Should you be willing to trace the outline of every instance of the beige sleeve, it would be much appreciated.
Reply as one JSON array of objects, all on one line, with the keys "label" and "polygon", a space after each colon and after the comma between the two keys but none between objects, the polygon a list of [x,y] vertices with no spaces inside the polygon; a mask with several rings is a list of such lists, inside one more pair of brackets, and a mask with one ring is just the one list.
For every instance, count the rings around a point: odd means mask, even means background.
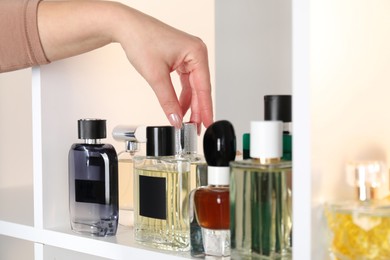
[{"label": "beige sleeve", "polygon": [[0,72],[10,71],[20,69],[37,65],[46,64],[50,62],[46,57],[40,41],[37,22],[37,11],[40,0],[0,0]]}]

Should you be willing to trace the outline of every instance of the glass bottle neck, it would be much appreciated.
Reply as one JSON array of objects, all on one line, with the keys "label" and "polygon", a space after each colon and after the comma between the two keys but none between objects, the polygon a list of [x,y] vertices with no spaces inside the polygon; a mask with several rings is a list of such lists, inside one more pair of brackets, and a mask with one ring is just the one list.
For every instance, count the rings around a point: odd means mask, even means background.
[{"label": "glass bottle neck", "polygon": [[279,163],[281,160],[281,158],[253,158],[254,161],[261,164],[272,164]]},{"label": "glass bottle neck", "polygon": [[361,186],[357,187],[357,191],[358,199],[361,201],[368,201],[377,199],[377,188],[371,186],[366,184],[367,185],[359,185]]}]

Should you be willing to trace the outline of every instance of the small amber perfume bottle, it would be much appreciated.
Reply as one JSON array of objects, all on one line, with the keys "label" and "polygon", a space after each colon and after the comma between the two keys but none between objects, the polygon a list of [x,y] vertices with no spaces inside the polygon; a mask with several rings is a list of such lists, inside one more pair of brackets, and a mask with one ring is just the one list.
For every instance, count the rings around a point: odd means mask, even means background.
[{"label": "small amber perfume bottle", "polygon": [[133,185],[133,158],[140,148],[140,144],[146,142],[146,126],[117,125],[113,130],[112,133],[113,138],[117,141],[124,142],[125,146],[125,149],[118,153],[118,157],[119,199],[119,224],[126,226],[133,226],[134,220]]},{"label": "small amber perfume bottle", "polygon": [[234,129],[230,122],[225,120],[215,122],[205,131],[203,142],[205,158],[208,166],[208,185],[204,187],[199,187],[191,193],[190,219],[196,219],[198,224],[198,228],[194,227],[194,222],[191,222],[191,255],[196,257],[211,256],[216,256],[221,257],[230,255],[230,238],[229,183],[230,175],[229,163],[235,159],[236,153],[236,139]]},{"label": "small amber perfume bottle", "polygon": [[378,199],[377,194],[378,188],[383,184],[385,175],[384,164],[379,161],[364,161],[348,163],[346,169],[347,183],[351,186],[356,188],[356,199],[352,201],[329,202],[325,204],[325,215],[327,220],[329,235],[329,245],[330,255],[332,259],[340,259],[351,260],[356,259],[373,260],[390,259],[390,202],[385,199]]},{"label": "small amber perfume bottle", "polygon": [[147,140],[146,145],[146,156],[134,156],[134,227],[135,239],[142,244],[166,250],[181,251],[185,251],[189,250],[190,239],[188,210],[190,186],[189,172],[190,164],[188,160],[184,158],[176,156],[175,145],[175,129],[171,126],[148,126],[146,129]]},{"label": "small amber perfume bottle", "polygon": [[230,218],[231,240],[231,254],[233,259],[291,259],[292,202],[291,183],[292,166],[291,161],[282,161],[282,121],[255,121],[251,124],[250,139],[250,159],[231,162],[230,185]]}]

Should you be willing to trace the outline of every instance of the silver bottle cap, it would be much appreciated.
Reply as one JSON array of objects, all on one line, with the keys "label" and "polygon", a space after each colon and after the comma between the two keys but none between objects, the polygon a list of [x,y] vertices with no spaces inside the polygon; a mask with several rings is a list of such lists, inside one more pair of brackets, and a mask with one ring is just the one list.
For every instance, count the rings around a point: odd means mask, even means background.
[{"label": "silver bottle cap", "polygon": [[146,126],[142,126],[122,125],[117,125],[113,130],[112,135],[115,140],[125,142],[125,149],[127,152],[132,151],[137,151],[139,148],[138,144],[141,143],[145,143],[146,141]]},{"label": "silver bottle cap", "polygon": [[351,162],[347,163],[346,167],[347,179],[347,183],[351,186],[356,188],[357,192],[357,196],[360,201],[367,201],[375,199],[378,199],[378,188],[386,182],[385,179],[386,170],[385,163],[381,161],[377,161],[359,161]]},{"label": "silver bottle cap", "polygon": [[179,154],[196,154],[197,152],[198,141],[197,140],[197,127],[196,123],[186,122],[187,123],[183,123],[182,127],[180,129],[176,129],[175,135],[175,139],[176,153]]}]

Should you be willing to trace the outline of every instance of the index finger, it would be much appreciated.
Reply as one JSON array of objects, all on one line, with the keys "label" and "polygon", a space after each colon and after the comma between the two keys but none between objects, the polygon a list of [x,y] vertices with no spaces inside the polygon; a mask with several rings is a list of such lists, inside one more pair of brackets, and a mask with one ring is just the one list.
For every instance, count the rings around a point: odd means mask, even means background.
[{"label": "index finger", "polygon": [[195,69],[191,72],[190,77],[190,83],[192,87],[195,90],[198,103],[198,109],[201,111],[197,111],[201,116],[203,124],[206,128],[213,123],[213,109],[211,91],[210,74],[207,60],[203,64],[199,63]]}]

